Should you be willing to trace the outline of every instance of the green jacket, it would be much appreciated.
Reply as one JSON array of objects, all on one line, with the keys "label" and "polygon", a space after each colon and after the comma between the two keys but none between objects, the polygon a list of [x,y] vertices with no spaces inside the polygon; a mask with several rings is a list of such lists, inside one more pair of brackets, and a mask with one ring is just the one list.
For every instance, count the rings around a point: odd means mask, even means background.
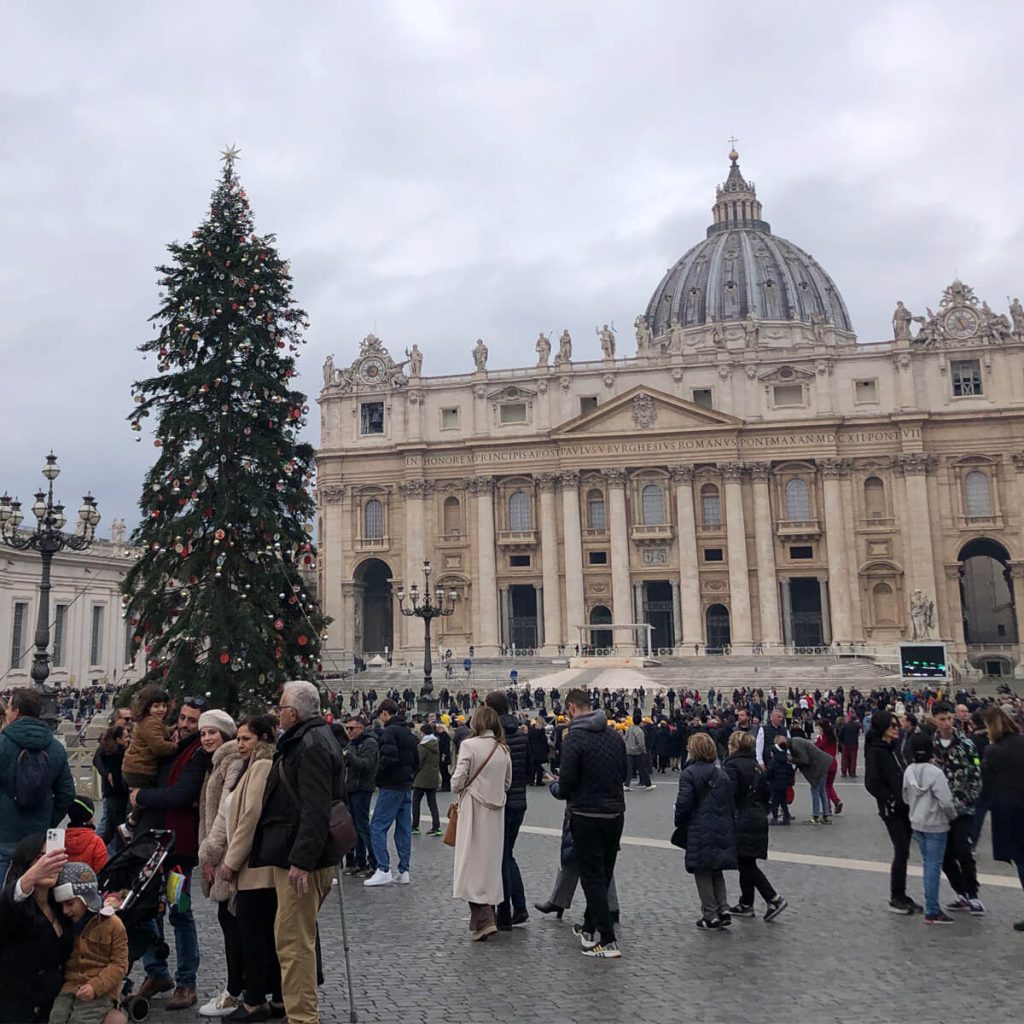
[{"label": "green jacket", "polygon": [[[66,750],[43,721],[39,719],[20,717],[0,732],[0,843],[16,843],[28,836],[58,826],[66,815],[75,795],[75,790]],[[50,792],[41,804],[33,808],[22,808],[16,805],[12,796],[15,786],[15,775],[18,758],[23,749],[47,751],[53,782]]]},{"label": "green jacket", "polygon": [[439,745],[435,734],[422,739],[418,746],[418,769],[413,781],[413,787],[427,789],[438,789],[441,784]]}]

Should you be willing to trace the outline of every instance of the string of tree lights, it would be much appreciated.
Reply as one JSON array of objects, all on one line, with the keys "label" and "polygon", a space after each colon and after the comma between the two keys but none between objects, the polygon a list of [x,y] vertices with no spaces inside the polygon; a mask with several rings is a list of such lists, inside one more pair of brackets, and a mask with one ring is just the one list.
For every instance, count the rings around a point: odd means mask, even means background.
[{"label": "string of tree lights", "polygon": [[145,651],[146,669],[142,682],[158,681],[175,693],[203,691],[232,711],[274,700],[283,679],[315,679],[325,618],[304,585],[300,569],[315,569],[316,552],[312,542],[314,447],[297,439],[309,412],[306,396],[290,387],[309,320],[293,299],[289,266],[275,250],[275,235],[257,235],[249,202],[235,169],[238,151],[232,147],[224,152],[224,168],[205,219],[188,242],[170,244],[171,264],[159,267],[162,305],[152,319],[157,333],[139,349],[156,357],[158,375],[135,382],[130,425],[141,437],[144,421],[153,415],[156,460],[146,477],[139,505],[143,518],[132,538],[144,551],[124,580],[123,599],[135,649]]}]

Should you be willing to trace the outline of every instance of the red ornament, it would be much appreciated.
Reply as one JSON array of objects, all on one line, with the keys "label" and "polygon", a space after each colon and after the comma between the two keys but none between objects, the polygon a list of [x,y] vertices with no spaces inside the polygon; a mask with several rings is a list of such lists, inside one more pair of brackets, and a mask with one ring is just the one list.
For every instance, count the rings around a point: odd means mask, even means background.
[{"label": "red ornament", "polygon": [[299,646],[306,646],[308,643],[308,637],[302,634],[297,637],[297,642]]},{"label": "red ornament", "polygon": [[230,654],[226,651],[219,654],[219,660],[221,664],[226,665],[230,662]]},{"label": "red ornament", "polygon": [[274,628],[279,631],[284,629],[284,623],[283,619],[279,618],[274,621]]}]

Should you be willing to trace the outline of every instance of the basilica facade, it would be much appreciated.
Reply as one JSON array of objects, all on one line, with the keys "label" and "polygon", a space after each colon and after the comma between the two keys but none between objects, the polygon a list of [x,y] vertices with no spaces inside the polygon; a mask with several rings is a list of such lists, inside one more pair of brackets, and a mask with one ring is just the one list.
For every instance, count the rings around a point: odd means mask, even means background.
[{"label": "basilica facade", "polygon": [[890,340],[859,342],[838,287],[814,258],[773,232],[733,152],[727,179],[717,190],[708,235],[671,266],[625,340],[606,324],[582,345],[567,332],[529,342],[531,366],[492,369],[484,340],[467,345],[467,373],[438,377],[423,376],[424,355],[415,344],[400,363],[372,334],[345,368],[325,363],[318,473],[321,600],[331,618],[324,662],[328,670],[380,652],[412,657],[423,650],[422,621],[400,615],[396,592],[423,583],[423,562],[431,562],[430,588],[442,587],[454,613],[435,622],[436,646],[486,656],[514,648],[555,655],[580,645],[626,653],[639,646],[674,654],[856,644],[883,647],[914,637],[946,640],[958,662],[1004,674],[1017,668],[1024,621],[1024,313],[1017,299],[1001,314],[960,280],[937,288],[933,307],[918,315],[897,302]]}]

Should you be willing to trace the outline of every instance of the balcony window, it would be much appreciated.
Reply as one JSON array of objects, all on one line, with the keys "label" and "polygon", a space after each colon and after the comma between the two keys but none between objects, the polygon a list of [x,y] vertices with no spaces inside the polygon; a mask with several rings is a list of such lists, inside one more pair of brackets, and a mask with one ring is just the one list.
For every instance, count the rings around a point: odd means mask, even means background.
[{"label": "balcony window", "polygon": [[809,487],[805,480],[798,478],[793,478],[786,483],[785,492],[786,514],[788,520],[794,521],[806,521],[811,519]]},{"label": "balcony window", "polygon": [[443,531],[446,537],[451,537],[461,535],[461,504],[458,498],[451,496],[445,499],[443,506]]},{"label": "balcony window", "polygon": [[599,490],[592,490],[588,493],[587,502],[587,523],[589,529],[598,530],[606,530],[605,500],[603,492]]},{"label": "balcony window", "polygon": [[991,517],[993,512],[989,477],[981,471],[975,470],[967,473],[964,479],[964,491],[965,509],[967,517]]},{"label": "balcony window", "polygon": [[641,494],[642,525],[662,525],[666,523],[664,492],[660,485],[654,484],[648,484],[643,487]]},{"label": "balcony window", "polygon": [[532,529],[531,505],[529,495],[522,491],[516,491],[509,497],[509,530],[514,531],[528,531]]},{"label": "balcony window", "polygon": [[383,511],[382,503],[376,499],[367,500],[364,510],[364,527],[363,540],[382,540],[384,536]]},{"label": "balcony window", "polygon": [[950,366],[952,387],[954,397],[962,397],[979,396],[983,394],[980,364],[978,360],[955,361]]},{"label": "balcony window", "polygon": [[884,485],[881,479],[872,475],[864,481],[864,498],[865,514],[868,519],[881,519],[886,517],[886,509]]},{"label": "balcony window", "polygon": [[701,489],[702,524],[706,527],[720,527],[722,522],[721,515],[721,502],[718,489],[715,485],[707,484]]}]

